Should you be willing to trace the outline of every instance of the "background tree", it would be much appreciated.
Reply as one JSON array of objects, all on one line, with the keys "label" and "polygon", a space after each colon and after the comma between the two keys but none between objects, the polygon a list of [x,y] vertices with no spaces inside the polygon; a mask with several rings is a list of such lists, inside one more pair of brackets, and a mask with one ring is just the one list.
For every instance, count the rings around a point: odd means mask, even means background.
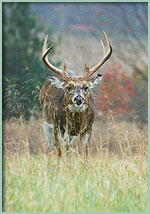
[{"label": "background tree", "polygon": [[[41,60],[41,52],[42,48],[43,40],[46,34],[50,34],[51,38],[51,42],[53,42],[52,36],[53,32],[52,28],[45,29],[44,25],[42,25],[32,8],[30,3],[4,3],[3,6],[3,118],[8,118],[14,116],[20,117],[18,116],[22,115],[28,118],[33,113],[33,109],[35,110],[39,110],[39,92],[41,85],[44,81],[46,76],[48,73]],[[50,54],[53,55],[55,51],[55,47]]]}]

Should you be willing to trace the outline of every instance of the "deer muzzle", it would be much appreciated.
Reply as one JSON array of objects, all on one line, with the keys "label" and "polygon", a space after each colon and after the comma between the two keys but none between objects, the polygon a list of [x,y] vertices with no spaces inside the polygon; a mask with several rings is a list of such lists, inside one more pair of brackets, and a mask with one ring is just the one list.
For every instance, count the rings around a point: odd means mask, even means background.
[{"label": "deer muzzle", "polygon": [[84,101],[85,100],[83,96],[79,95],[77,95],[74,99],[74,104],[79,107],[83,105]]}]

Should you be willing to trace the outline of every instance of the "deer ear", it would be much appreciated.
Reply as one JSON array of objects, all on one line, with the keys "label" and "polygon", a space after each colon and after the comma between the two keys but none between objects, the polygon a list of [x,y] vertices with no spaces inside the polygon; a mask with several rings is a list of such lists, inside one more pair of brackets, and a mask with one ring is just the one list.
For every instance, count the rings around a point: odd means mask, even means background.
[{"label": "deer ear", "polygon": [[98,83],[99,85],[100,80],[102,79],[102,75],[100,74],[98,74],[98,75],[90,80],[90,88],[94,88]]},{"label": "deer ear", "polygon": [[59,80],[57,77],[53,76],[49,76],[45,79],[52,85],[53,85],[58,88],[64,88],[64,81],[63,80]]}]

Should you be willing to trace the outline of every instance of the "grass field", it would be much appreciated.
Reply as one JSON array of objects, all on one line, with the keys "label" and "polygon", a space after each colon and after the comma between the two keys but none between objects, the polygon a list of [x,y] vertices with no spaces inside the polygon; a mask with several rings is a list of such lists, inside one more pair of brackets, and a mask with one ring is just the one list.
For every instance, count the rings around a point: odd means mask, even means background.
[{"label": "grass field", "polygon": [[96,122],[94,128],[90,149],[90,154],[88,158],[83,155],[76,148],[72,148],[68,159],[64,153],[60,161],[54,152],[49,153],[48,148],[43,135],[41,124],[41,120],[36,121],[32,118],[28,123],[21,119],[8,121],[3,124],[4,133],[3,138],[3,193],[3,211],[12,212],[61,212],[59,211],[70,212],[105,212],[109,211],[114,212],[144,212],[148,211],[148,174],[147,151],[147,127],[136,122],[132,123],[118,121],[114,118],[110,118],[106,121]]}]

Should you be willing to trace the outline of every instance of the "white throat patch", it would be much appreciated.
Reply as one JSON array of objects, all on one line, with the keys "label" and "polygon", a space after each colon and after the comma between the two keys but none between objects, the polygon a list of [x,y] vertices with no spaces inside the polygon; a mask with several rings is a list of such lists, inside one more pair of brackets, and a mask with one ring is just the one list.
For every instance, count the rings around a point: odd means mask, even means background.
[{"label": "white throat patch", "polygon": [[87,109],[88,105],[84,104],[80,107],[78,107],[72,104],[69,104],[68,107],[71,112],[83,112]]}]

